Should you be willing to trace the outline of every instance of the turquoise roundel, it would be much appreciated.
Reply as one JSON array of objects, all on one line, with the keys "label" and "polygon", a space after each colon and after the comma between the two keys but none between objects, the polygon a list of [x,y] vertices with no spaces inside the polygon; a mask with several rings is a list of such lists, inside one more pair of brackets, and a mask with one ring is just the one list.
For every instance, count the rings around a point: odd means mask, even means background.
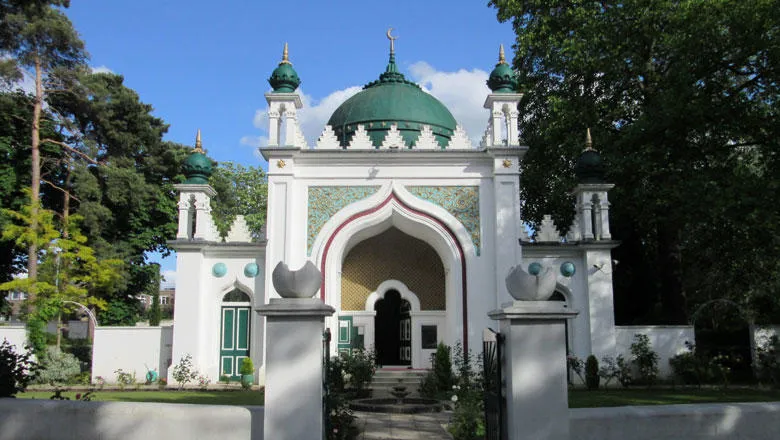
[{"label": "turquoise roundel", "polygon": [[259,268],[257,264],[255,263],[249,263],[245,265],[244,270],[244,275],[247,277],[252,278],[257,276],[259,272]]},{"label": "turquoise roundel", "polygon": [[219,278],[224,276],[227,272],[227,267],[224,263],[215,263],[212,269],[212,272],[214,276]]},{"label": "turquoise roundel", "polygon": [[561,264],[560,269],[561,274],[566,277],[570,277],[574,275],[576,270],[574,263],[568,261]]},{"label": "turquoise roundel", "polygon": [[542,267],[541,263],[536,262],[534,262],[528,265],[528,273],[535,276],[541,273]]}]

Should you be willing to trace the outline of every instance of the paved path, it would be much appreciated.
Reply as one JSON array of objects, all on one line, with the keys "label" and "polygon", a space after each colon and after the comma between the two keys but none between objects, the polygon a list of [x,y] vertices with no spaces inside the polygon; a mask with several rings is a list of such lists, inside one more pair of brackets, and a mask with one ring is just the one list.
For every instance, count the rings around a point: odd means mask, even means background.
[{"label": "paved path", "polygon": [[355,411],[356,421],[358,427],[361,432],[357,439],[362,440],[451,440],[452,438],[445,430],[442,425],[448,423],[452,413],[448,411],[437,413],[407,414],[395,414],[360,412]]}]

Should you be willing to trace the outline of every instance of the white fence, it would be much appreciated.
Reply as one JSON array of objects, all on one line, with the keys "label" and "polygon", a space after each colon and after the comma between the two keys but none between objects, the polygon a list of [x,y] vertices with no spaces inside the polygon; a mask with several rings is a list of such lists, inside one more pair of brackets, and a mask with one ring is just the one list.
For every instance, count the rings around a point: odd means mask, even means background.
[{"label": "white fence", "polygon": [[638,334],[644,334],[648,336],[653,350],[659,355],[659,359],[658,364],[660,377],[667,377],[671,375],[672,371],[668,360],[675,355],[687,352],[685,341],[695,344],[695,336],[693,326],[616,326],[617,354],[621,354],[629,360],[631,356],[630,347],[635,341],[634,336]]},{"label": "white fence", "polygon": [[120,369],[131,374],[135,373],[137,381],[143,382],[148,371],[153,370],[157,371],[160,378],[167,378],[167,371],[172,359],[172,343],[173,327],[99,327],[95,329],[93,348],[92,379],[94,384],[96,377],[101,376],[108,383],[116,383],[116,370]]},{"label": "white fence", "polygon": [[55,440],[176,440],[180,439],[219,440],[262,440],[264,408],[228,406],[147,403],[58,401],[0,398],[0,440],[38,439]]},{"label": "white fence", "polygon": [[571,440],[622,440],[628,438],[632,440],[675,440],[679,439],[694,440],[716,439],[721,440],[775,440],[780,438],[780,402],[768,402],[766,403],[747,403],[647,406],[575,409],[570,410]]}]

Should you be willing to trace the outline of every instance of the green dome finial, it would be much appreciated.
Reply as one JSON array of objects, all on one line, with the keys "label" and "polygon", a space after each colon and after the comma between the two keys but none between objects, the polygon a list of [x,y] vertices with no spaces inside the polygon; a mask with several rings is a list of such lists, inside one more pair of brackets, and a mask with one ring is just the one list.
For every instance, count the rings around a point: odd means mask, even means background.
[{"label": "green dome finial", "polygon": [[389,60],[388,64],[384,73],[380,75],[380,82],[402,82],[406,81],[405,76],[398,71],[395,59],[394,41],[399,37],[391,35],[392,27],[387,30],[387,37],[390,41],[390,47]]},{"label": "green dome finial", "polygon": [[183,163],[182,170],[186,178],[184,183],[189,184],[208,184],[208,180],[213,171],[211,161],[206,155],[202,148],[201,133],[199,128],[196,137],[195,147],[192,152]]},{"label": "green dome finial", "polygon": [[499,60],[489,77],[487,84],[493,93],[516,93],[517,85],[517,78],[514,71],[512,69],[506,62],[503,44],[501,43],[499,53]]},{"label": "green dome finial", "polygon": [[599,152],[593,148],[593,144],[589,127],[586,131],[586,137],[585,148],[579,157],[575,166],[575,174],[579,183],[603,183],[605,180],[606,168]]},{"label": "green dome finial", "polygon": [[292,93],[297,89],[301,82],[301,81],[289,60],[288,45],[286,42],[283,51],[283,56],[282,60],[272,74],[268,81],[272,87],[274,93]]}]

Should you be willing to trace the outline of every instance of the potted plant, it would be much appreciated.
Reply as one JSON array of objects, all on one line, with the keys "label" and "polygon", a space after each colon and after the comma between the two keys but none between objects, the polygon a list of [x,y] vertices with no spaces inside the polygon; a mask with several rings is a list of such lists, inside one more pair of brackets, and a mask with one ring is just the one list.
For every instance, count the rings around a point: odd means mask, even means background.
[{"label": "potted plant", "polygon": [[251,358],[244,358],[241,364],[239,371],[241,375],[241,384],[244,389],[248,389],[252,386],[254,379],[253,372],[254,374],[254,367]]}]

